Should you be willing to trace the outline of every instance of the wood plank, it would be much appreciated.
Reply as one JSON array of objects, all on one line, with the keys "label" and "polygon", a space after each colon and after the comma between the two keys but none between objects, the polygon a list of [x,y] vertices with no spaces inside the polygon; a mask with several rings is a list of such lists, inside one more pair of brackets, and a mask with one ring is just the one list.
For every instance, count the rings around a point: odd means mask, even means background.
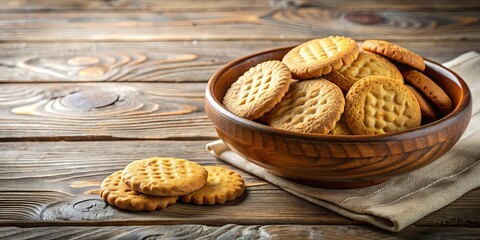
[{"label": "wood plank", "polygon": [[34,42],[57,41],[147,41],[170,40],[238,40],[242,39],[259,40],[302,40],[331,35],[346,35],[360,40],[368,38],[380,38],[393,40],[410,39],[427,41],[438,40],[470,40],[475,41],[480,39],[480,30],[479,11],[418,11],[413,12],[397,11],[376,11],[366,12],[346,11],[335,9],[327,9],[316,7],[301,7],[299,8],[282,8],[271,10],[217,11],[211,12],[162,12],[158,13],[146,12],[77,12],[39,13],[35,12],[17,13],[6,13],[0,14],[0,41],[16,41]]},{"label": "wood plank", "polygon": [[424,2],[415,0],[397,1],[391,1],[387,2],[375,0],[371,0],[359,2],[354,2],[346,0],[263,0],[225,0],[221,1],[209,0],[197,1],[181,0],[166,2],[151,0],[119,1],[89,0],[90,1],[76,0],[71,0],[67,1],[59,0],[46,0],[42,1],[28,0],[5,0],[0,7],[0,11],[16,12],[23,11],[57,11],[74,10],[103,11],[109,10],[114,11],[132,11],[139,10],[162,11],[208,11],[222,9],[237,9],[281,7],[315,6],[325,8],[339,8],[360,10],[379,9],[410,9],[414,10],[423,9],[470,9],[480,7],[479,2],[468,0],[458,0],[456,1],[444,0],[429,2]]},{"label": "wood plank", "polygon": [[350,239],[353,235],[356,239],[363,240],[386,239],[421,239],[425,240],[456,239],[477,239],[480,233],[480,229],[476,228],[454,227],[410,227],[405,229],[399,233],[389,233],[384,231],[380,231],[367,226],[346,226],[324,225],[255,225],[249,226],[229,224],[221,227],[217,227],[201,225],[151,226],[127,226],[105,227],[38,227],[32,228],[0,227],[0,237],[5,240],[14,239],[45,239],[45,240],[62,238],[87,240],[88,239],[194,239],[202,238],[203,239],[330,239],[337,240]]},{"label": "wood plank", "polygon": [[[148,82],[152,81],[173,82],[206,82],[220,67],[233,59],[260,51],[280,47],[297,45],[303,41],[181,41],[111,43],[14,43],[0,43],[0,82],[38,82],[125,81],[137,81]],[[426,41],[395,41],[400,45],[419,53],[425,57],[438,62],[443,62],[451,59],[467,51],[473,50],[480,51],[480,45],[476,42],[438,41],[434,42]]]},{"label": "wood plank", "polygon": [[28,84],[3,84],[0,90],[0,138],[9,139],[19,139],[24,138],[40,140],[46,138],[57,140],[66,139],[95,139],[99,140],[110,139],[180,139],[184,138],[199,139],[217,139],[216,134],[204,111],[204,95],[205,83],[43,83],[34,85]]},{"label": "wood plank", "polygon": [[41,1],[31,0],[4,0],[0,7],[0,11],[6,12],[37,11],[69,11],[73,10],[102,11],[132,11],[139,10],[162,11],[179,11],[183,12],[196,11],[236,10],[241,9],[266,9],[271,8],[268,0],[224,0],[220,1],[212,0],[193,1],[189,0],[164,1],[148,0],[128,0],[116,1],[94,0],[85,1],[83,0],[71,0],[67,1],[59,0],[45,0]]},{"label": "wood plank", "polygon": [[212,225],[222,225],[227,223],[246,224],[284,224],[297,222],[304,224],[349,224],[354,222],[334,213],[298,198],[278,188],[244,172],[236,170],[243,176],[248,187],[243,197],[221,206],[200,206],[178,203],[163,210],[150,213],[137,213],[118,210],[105,204],[98,195],[98,188],[101,181],[110,174],[121,169],[133,160],[156,156],[171,156],[189,159],[204,165],[227,165],[209,154],[205,149],[206,141],[130,141],[92,142],[33,142],[1,143],[0,148],[1,163],[0,168],[0,225],[14,224],[18,226],[47,225],[51,224],[68,225],[70,221],[79,224],[133,224],[141,222],[145,224],[171,224],[200,223]]},{"label": "wood plank", "polygon": [[[210,225],[239,224],[360,224],[296,197],[262,180],[236,169],[245,179],[248,187],[244,196],[222,206],[200,206],[178,203],[163,210],[150,213],[135,213],[118,210],[107,205],[100,199],[96,190],[100,182],[111,173],[121,169],[133,160],[156,156],[171,156],[190,159],[204,165],[219,165],[231,167],[210,155],[205,149],[206,141],[106,141],[100,142],[90,141],[88,142],[10,142],[0,144],[0,225],[29,226],[72,225],[122,225],[149,224],[206,224]],[[429,215],[415,224],[419,226],[480,226],[480,189],[474,189],[447,206]]]}]

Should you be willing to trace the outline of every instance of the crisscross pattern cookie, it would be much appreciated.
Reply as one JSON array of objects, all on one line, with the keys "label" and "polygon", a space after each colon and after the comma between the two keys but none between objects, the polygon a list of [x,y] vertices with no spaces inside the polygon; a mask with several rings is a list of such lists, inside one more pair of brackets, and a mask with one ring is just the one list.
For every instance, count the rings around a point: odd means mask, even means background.
[{"label": "crisscross pattern cookie", "polygon": [[346,99],[345,117],[349,128],[354,134],[380,134],[391,133],[400,131],[419,126],[421,121],[421,114],[420,107],[414,95],[405,85],[401,84],[394,80],[386,77],[373,76],[362,79],[354,84],[347,94]]},{"label": "crisscross pattern cookie", "polygon": [[341,68],[337,71],[331,73],[325,76],[325,78],[331,81],[341,88],[343,91],[347,92],[355,82],[362,78],[370,76],[384,76],[389,77],[396,80],[400,83],[403,83],[403,79],[402,75],[395,65],[393,64],[387,59],[377,54],[370,52],[360,52],[356,60],[349,65],[345,66]]},{"label": "crisscross pattern cookie", "polygon": [[119,171],[112,174],[105,179],[102,183],[100,189],[100,195],[102,199],[112,205],[122,209],[134,211],[152,211],[165,208],[169,205],[175,204],[178,198],[177,196],[169,197],[162,197],[147,195],[137,192],[133,190],[124,183],[121,179],[121,175],[122,171]]},{"label": "crisscross pattern cookie", "polygon": [[325,134],[334,128],[335,124],[339,119],[344,109],[345,102],[343,94],[339,87],[325,79],[316,79],[312,80],[301,81],[293,85],[285,97],[269,114],[268,122],[271,127],[300,132]]},{"label": "crisscross pattern cookie", "polygon": [[185,195],[181,197],[182,201],[186,203],[193,203],[199,205],[207,204],[208,205],[218,204],[222,204],[227,201],[231,201],[242,195],[244,191],[245,187],[244,181],[242,177],[237,173],[231,170],[225,168],[213,166],[206,166],[205,168],[208,173],[208,179],[206,185],[192,193]]},{"label": "crisscross pattern cookie", "polygon": [[298,79],[309,79],[319,77],[329,73],[353,62],[357,57],[359,53],[359,49],[358,46],[354,40],[343,36],[330,36],[330,37],[319,39],[315,39],[304,43],[292,49],[283,57],[282,62],[285,63],[292,73],[293,78]]},{"label": "crisscross pattern cookie", "polygon": [[362,45],[362,49],[380,54],[401,63],[405,64],[422,71],[425,70],[425,64],[423,58],[419,55],[411,51],[396,44],[387,41],[379,40],[365,40]]},{"label": "crisscross pattern cookie", "polygon": [[282,62],[273,60],[261,63],[251,68],[235,81],[227,91],[222,102],[225,108],[238,116],[251,120],[258,118],[273,108],[278,103],[288,90],[289,85],[292,80],[290,70]]},{"label": "crisscross pattern cookie", "polygon": [[206,182],[208,173],[202,166],[197,163],[183,159],[173,158],[159,158],[156,157],[147,159],[134,161],[125,167],[122,174],[122,180],[133,190],[147,194],[158,196],[179,196],[190,193],[202,187]]}]

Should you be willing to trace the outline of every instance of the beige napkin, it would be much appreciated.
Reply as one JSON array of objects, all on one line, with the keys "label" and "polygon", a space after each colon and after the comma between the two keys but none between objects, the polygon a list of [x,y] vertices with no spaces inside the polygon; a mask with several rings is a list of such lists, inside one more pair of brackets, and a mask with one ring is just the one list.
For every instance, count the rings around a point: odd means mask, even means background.
[{"label": "beige napkin", "polygon": [[207,150],[215,156],[235,166],[270,182],[299,197],[329,209],[349,218],[370,223],[378,227],[391,231],[397,232],[427,215],[449,204],[467,192],[480,186],[480,113],[480,68],[480,54],[476,52],[468,52],[444,64],[462,77],[467,83],[471,89],[474,101],[472,118],[469,126],[459,142],[448,152],[438,160],[427,166],[404,175],[395,177],[388,181],[379,185],[359,189],[339,190],[317,188],[299,184],[285,179],[270,173],[263,168],[244,159],[232,151],[220,140],[207,144]]}]

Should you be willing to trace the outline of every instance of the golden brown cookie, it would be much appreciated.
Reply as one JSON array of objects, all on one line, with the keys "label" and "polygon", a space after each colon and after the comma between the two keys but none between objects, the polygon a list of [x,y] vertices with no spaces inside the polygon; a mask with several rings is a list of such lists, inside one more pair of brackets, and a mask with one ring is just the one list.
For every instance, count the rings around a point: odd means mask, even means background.
[{"label": "golden brown cookie", "polygon": [[348,127],[346,123],[346,121],[344,115],[342,114],[339,120],[335,125],[335,127],[327,134],[336,135],[353,135],[353,134]]},{"label": "golden brown cookie", "polygon": [[102,183],[100,189],[100,195],[102,199],[112,205],[122,209],[134,211],[153,211],[157,209],[161,209],[165,208],[169,205],[175,204],[178,198],[177,196],[169,197],[161,197],[148,195],[137,192],[133,190],[124,183],[121,179],[121,175],[122,171],[119,171],[112,174],[105,179]]},{"label": "golden brown cookie", "polygon": [[365,77],[372,76],[385,76],[396,80],[401,83],[403,83],[403,79],[402,75],[395,65],[385,58],[380,55],[370,52],[360,52],[356,60],[349,65],[343,67],[338,70],[324,76],[327,79],[339,86],[343,91],[348,92],[352,85],[360,79]]},{"label": "golden brown cookie", "polygon": [[231,170],[225,168],[212,166],[206,166],[205,168],[208,172],[208,178],[207,183],[203,187],[196,191],[181,197],[182,201],[186,203],[193,203],[198,205],[209,204],[207,205],[222,204],[227,201],[231,201],[242,195],[245,189],[245,185],[242,177],[237,173]]},{"label": "golden brown cookie", "polygon": [[421,122],[421,112],[420,107],[413,93],[404,85],[399,83],[395,80],[386,77],[376,76],[370,76],[362,79],[354,84],[347,94],[346,99],[345,117],[349,129],[355,134],[383,134],[396,132],[419,126]]},{"label": "golden brown cookie", "polygon": [[420,72],[415,70],[411,70],[403,73],[405,80],[414,86],[418,90],[421,92],[445,115],[451,112],[452,108],[452,101],[442,88],[436,84],[433,80],[428,77]]},{"label": "golden brown cookie", "polygon": [[179,196],[187,194],[201,188],[206,182],[208,173],[202,166],[197,163],[183,159],[173,158],[162,158],[154,157],[146,159],[134,161],[125,167],[122,174],[122,180],[131,188],[136,191],[150,195],[161,196]]},{"label": "golden brown cookie", "polygon": [[339,119],[344,110],[345,100],[342,92],[340,88],[326,79],[314,79],[299,82],[293,85],[285,97],[275,107],[269,114],[268,124],[273,127],[288,130],[307,133],[314,133],[325,134],[334,128],[335,124]]},{"label": "golden brown cookie", "polygon": [[329,73],[353,62],[357,57],[359,53],[359,49],[358,46],[354,40],[343,36],[332,36],[324,38],[311,40],[300,45],[292,49],[283,57],[282,62],[286,64],[291,71],[294,78],[303,79],[307,79],[316,78]]},{"label": "golden brown cookie", "polygon": [[289,85],[292,80],[290,70],[282,62],[274,60],[261,63],[251,68],[236,80],[230,87],[224,97],[223,102],[225,108],[238,116],[251,120],[258,118],[273,108],[278,103],[288,90]]},{"label": "golden brown cookie", "polygon": [[380,54],[401,63],[405,64],[422,71],[425,70],[425,64],[423,58],[419,55],[411,51],[396,44],[381,40],[365,40],[362,46],[362,49]]},{"label": "golden brown cookie", "polygon": [[437,113],[426,98],[412,86],[406,85],[412,92],[415,96],[420,106],[422,117],[423,118],[429,122],[432,122],[438,119]]}]

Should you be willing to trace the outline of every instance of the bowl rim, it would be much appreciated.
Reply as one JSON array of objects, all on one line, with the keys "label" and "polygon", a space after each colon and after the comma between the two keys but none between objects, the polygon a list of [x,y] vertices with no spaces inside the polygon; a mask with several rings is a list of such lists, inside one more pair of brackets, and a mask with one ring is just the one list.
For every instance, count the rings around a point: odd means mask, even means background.
[{"label": "bowl rim", "polygon": [[[471,92],[468,86],[460,76],[451,70],[434,61],[424,58],[425,62],[428,67],[440,68],[445,70],[451,74],[458,82],[461,88],[463,96],[460,101],[450,113],[442,118],[430,123],[406,130],[401,132],[376,135],[333,135],[295,132],[271,127],[254,121],[239,117],[226,109],[213,95],[213,89],[220,76],[224,74],[228,69],[253,57],[279,51],[285,51],[296,46],[280,47],[258,52],[241,57],[229,62],[218,70],[215,73],[209,80],[205,92],[205,103],[211,105],[216,112],[229,120],[255,131],[263,133],[276,135],[288,138],[295,139],[319,141],[332,142],[383,142],[417,138],[425,135],[425,131],[431,132],[439,130],[451,124],[459,114],[467,110],[470,105],[471,108]],[[451,79],[453,78],[447,75],[447,78]]]}]

